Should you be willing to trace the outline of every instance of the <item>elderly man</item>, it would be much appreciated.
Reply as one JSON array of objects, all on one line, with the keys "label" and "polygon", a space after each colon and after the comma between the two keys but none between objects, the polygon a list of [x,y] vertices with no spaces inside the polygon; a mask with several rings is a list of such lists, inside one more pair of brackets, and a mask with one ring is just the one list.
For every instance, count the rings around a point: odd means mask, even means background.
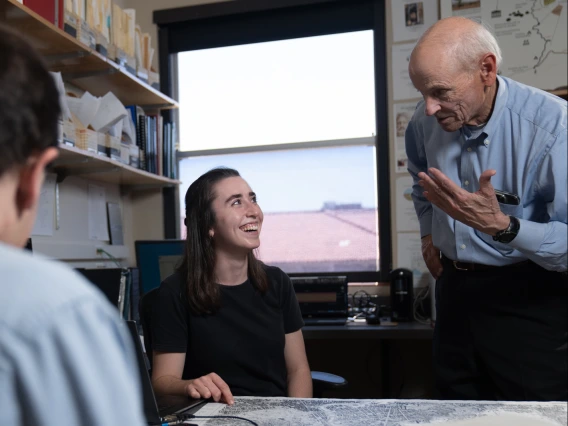
[{"label": "elderly man", "polygon": [[409,71],[413,83],[423,96],[406,131],[406,146],[410,172],[414,179],[413,198],[421,229],[423,258],[436,280],[437,319],[434,340],[434,357],[436,382],[440,397],[449,399],[562,400],[567,399],[567,241],[567,102],[557,97],[498,75],[501,53],[495,38],[481,25],[465,18],[454,17],[439,21],[426,32],[417,44],[410,58]]}]

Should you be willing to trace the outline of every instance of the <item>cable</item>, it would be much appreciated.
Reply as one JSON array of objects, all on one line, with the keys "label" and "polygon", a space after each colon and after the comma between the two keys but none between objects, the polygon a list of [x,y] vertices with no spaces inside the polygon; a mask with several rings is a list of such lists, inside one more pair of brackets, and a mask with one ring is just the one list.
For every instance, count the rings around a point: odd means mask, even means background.
[{"label": "cable", "polygon": [[424,312],[423,302],[428,298],[430,294],[430,290],[429,286],[425,286],[419,291],[414,300],[413,305],[413,309],[414,319],[421,324],[430,325],[430,319]]},{"label": "cable", "polygon": [[258,424],[251,420],[243,417],[233,416],[202,416],[190,414],[186,414],[188,415],[182,415],[184,420],[196,419],[203,418],[214,418],[233,419],[242,420],[250,423],[255,426],[259,426]]},{"label": "cable", "polygon": [[117,261],[119,260],[105,250],[101,248],[96,248],[97,254],[103,254],[109,257],[110,259],[117,267],[122,268],[122,265]]},{"label": "cable", "polygon": [[101,248],[97,248],[96,251],[97,254],[106,255],[117,267],[121,269],[121,276],[119,292],[119,300],[118,302],[120,315],[124,317],[125,320],[130,318],[129,312],[131,307],[125,304],[128,299],[128,303],[130,303],[128,296],[124,293],[127,291],[129,292],[132,284],[131,279],[131,275],[130,271],[127,267],[123,267],[118,260],[111,254],[105,250]]}]

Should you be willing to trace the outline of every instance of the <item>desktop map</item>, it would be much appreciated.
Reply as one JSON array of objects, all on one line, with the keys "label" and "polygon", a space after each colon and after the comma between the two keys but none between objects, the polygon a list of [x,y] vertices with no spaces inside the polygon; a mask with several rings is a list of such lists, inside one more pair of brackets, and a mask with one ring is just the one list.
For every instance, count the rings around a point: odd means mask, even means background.
[{"label": "desktop map", "polygon": [[[512,424],[519,426],[527,425],[540,426],[567,426],[567,404],[563,402],[507,402],[418,400],[320,399],[236,397],[234,406],[215,403],[208,404],[194,414],[205,416],[237,416],[249,419],[261,426],[366,426],[375,425],[388,426],[427,425],[452,426]],[[190,422],[202,426],[245,426],[251,423],[234,419],[194,419]]]}]

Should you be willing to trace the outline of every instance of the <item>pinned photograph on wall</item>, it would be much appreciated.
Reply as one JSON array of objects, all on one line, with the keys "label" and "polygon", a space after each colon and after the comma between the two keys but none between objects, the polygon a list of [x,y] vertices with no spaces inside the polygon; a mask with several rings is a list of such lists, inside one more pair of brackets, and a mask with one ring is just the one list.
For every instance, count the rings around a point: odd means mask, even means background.
[{"label": "pinned photograph on wall", "polygon": [[409,3],[404,5],[405,11],[406,26],[423,25],[424,21],[423,2],[418,2],[414,3]]},{"label": "pinned photograph on wall", "polygon": [[413,115],[416,108],[417,102],[404,103],[394,104],[394,109],[393,114],[395,121],[394,125],[395,133],[394,143],[395,163],[395,169],[396,173],[407,173],[408,164],[405,146],[405,135],[407,127]]},{"label": "pinned photograph on wall", "polygon": [[407,1],[392,1],[392,10],[393,42],[416,40],[424,33],[424,31],[438,20],[438,4],[437,0]]},{"label": "pinned photograph on wall", "polygon": [[441,0],[441,18],[444,18],[454,16],[461,16],[480,22],[481,20],[481,0]]}]

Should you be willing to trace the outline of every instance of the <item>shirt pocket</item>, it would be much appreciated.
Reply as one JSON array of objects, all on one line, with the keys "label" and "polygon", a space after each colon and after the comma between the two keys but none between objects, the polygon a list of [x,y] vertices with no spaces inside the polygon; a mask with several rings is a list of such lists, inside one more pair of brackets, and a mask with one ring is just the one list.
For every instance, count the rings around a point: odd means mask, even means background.
[{"label": "shirt pocket", "polygon": [[[508,255],[512,253],[515,249],[508,244],[497,242],[499,241],[494,241],[492,236],[477,230],[475,230],[476,235],[486,244],[491,247],[495,250],[503,255]],[[522,204],[520,205],[515,205],[498,203],[501,211],[503,213],[510,216],[514,216],[517,218],[522,218],[522,214],[523,208]]]}]

